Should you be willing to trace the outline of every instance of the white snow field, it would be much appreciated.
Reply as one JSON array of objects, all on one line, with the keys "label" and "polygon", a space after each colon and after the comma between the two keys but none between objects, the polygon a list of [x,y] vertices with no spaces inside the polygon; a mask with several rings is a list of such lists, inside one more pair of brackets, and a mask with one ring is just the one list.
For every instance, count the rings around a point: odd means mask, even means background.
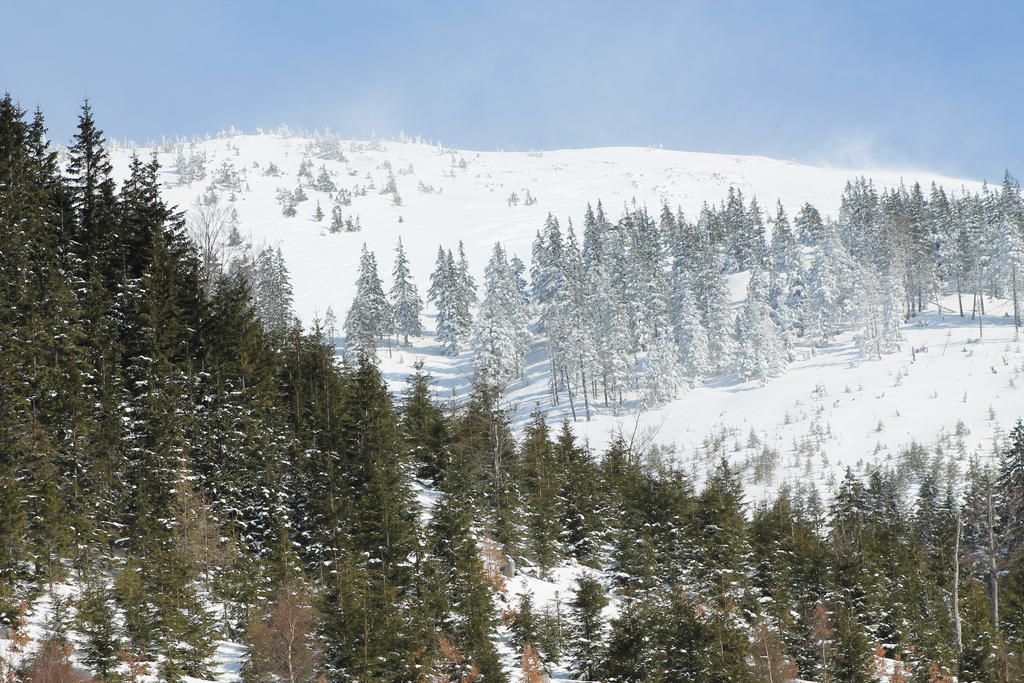
[{"label": "white snow field", "polygon": [[[214,138],[160,143],[143,148],[119,144],[114,153],[116,173],[124,174],[132,151],[145,157],[158,150],[167,200],[186,210],[214,184],[225,162],[239,174],[239,191],[217,188],[222,200],[237,209],[240,233],[256,245],[280,246],[291,274],[296,314],[307,324],[331,308],[341,324],[354,294],[361,245],[376,253],[382,279],[388,288],[395,242],[402,238],[420,292],[424,297],[439,245],[455,250],[461,240],[478,283],[495,241],[529,264],[531,242],[550,212],[566,227],[571,219],[579,234],[586,203],[601,200],[608,218],[615,221],[633,199],[656,214],[664,202],[693,218],[703,202],[719,203],[732,185],[770,212],[780,199],[792,217],[805,201],[834,216],[846,181],[864,174],[879,188],[920,182],[926,190],[933,181],[953,192],[978,191],[982,183],[918,171],[825,168],[760,157],[681,152],[650,148],[607,148],[518,153],[465,151],[414,141],[347,141],[328,134],[294,134],[285,129],[273,134],[245,135],[231,131]],[[660,408],[648,411],[634,404],[616,412],[596,405],[589,423],[578,404],[576,432],[600,449],[614,432],[676,448],[676,458],[689,463],[707,436],[727,434],[719,450],[738,460],[764,448],[746,449],[751,435],[779,453],[779,475],[752,488],[752,494],[774,490],[782,479],[827,481],[830,472],[878,457],[887,458],[912,440],[926,445],[957,429],[963,452],[990,451],[994,427],[1006,428],[1023,411],[1012,380],[1022,363],[1006,301],[988,301],[981,331],[970,315],[971,296],[965,296],[969,317],[950,314],[956,297],[946,297],[941,316],[935,306],[905,327],[902,350],[879,361],[862,361],[848,333],[828,348],[797,347],[799,358],[783,376],[764,385],[722,376]],[[419,358],[435,376],[439,399],[465,396],[472,374],[471,353],[448,358],[433,340],[434,312],[428,306],[424,336],[407,348],[380,346],[381,368],[396,391]],[[303,159],[309,159],[314,177],[325,167],[336,185],[354,193],[344,216],[360,219],[360,232],[328,232],[332,202],[325,193],[308,189],[293,218],[284,217],[276,196],[279,189],[294,190]],[[554,420],[572,416],[568,404],[551,406],[544,343],[537,342],[528,358],[526,380],[511,386],[506,399],[521,420],[539,403]],[[183,185],[175,167],[179,156],[204,155],[206,178]],[[403,203],[398,206],[379,192],[393,173]],[[745,275],[730,278],[737,307],[745,293]],[[537,199],[534,205],[508,205],[512,193]],[[263,174],[271,162],[281,170],[277,177]],[[326,218],[312,219],[318,200]]]}]

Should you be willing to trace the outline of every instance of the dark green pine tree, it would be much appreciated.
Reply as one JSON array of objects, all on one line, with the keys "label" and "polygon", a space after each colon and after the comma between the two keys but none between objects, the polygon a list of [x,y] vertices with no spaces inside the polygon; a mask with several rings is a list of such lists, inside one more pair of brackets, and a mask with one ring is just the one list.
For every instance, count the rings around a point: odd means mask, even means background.
[{"label": "dark green pine tree", "polygon": [[528,646],[536,649],[539,630],[538,615],[535,610],[532,593],[526,592],[521,594],[513,615],[510,627],[510,642],[519,654],[523,654],[524,649]]},{"label": "dark green pine tree", "polygon": [[519,455],[519,485],[526,522],[526,535],[525,544],[529,554],[538,566],[542,577],[546,577],[561,555],[559,540],[562,530],[559,522],[562,516],[559,504],[563,485],[564,469],[561,468],[545,417],[538,407],[531,414],[529,422],[524,430]]},{"label": "dark green pine tree", "polygon": [[86,584],[77,603],[75,629],[82,638],[82,660],[91,671],[101,680],[114,680],[119,666],[122,643],[118,633],[113,606],[113,594],[100,578],[94,578]]},{"label": "dark green pine tree", "polygon": [[570,624],[569,651],[571,669],[576,677],[586,680],[597,680],[604,657],[605,643],[605,625],[602,613],[608,603],[608,599],[603,586],[598,580],[584,573],[577,577],[574,594],[570,604],[569,620]]},{"label": "dark green pine tree", "polygon": [[698,498],[694,518],[694,526],[699,542],[696,572],[715,600],[723,607],[730,601],[736,602],[743,588],[750,556],[744,515],[743,486],[736,472],[723,460],[711,475]]},{"label": "dark green pine tree", "polygon": [[460,467],[469,467],[472,490],[480,496],[488,534],[501,545],[506,555],[516,555],[522,535],[522,522],[520,512],[520,493],[516,484],[517,454],[508,414],[499,404],[501,394],[497,388],[477,381],[463,411],[453,425],[452,457],[460,458]]},{"label": "dark green pine tree", "polygon": [[464,657],[463,661],[442,655],[437,667],[439,673],[457,681],[474,669],[486,680],[504,681],[505,677],[496,647],[495,634],[498,623],[492,596],[493,588],[482,561],[475,520],[479,509],[473,489],[474,471],[467,453],[456,451],[452,455],[444,476],[444,497],[434,506],[429,531],[429,548],[438,565],[435,590],[444,594],[446,607],[436,626],[437,637],[446,639]]},{"label": "dark green pine tree", "polygon": [[73,237],[78,247],[78,253],[86,268],[86,273],[98,275],[103,286],[109,291],[117,281],[119,242],[116,220],[115,187],[111,175],[111,166],[103,133],[95,124],[90,103],[86,99],[81,110],[77,131],[68,150],[67,183],[70,207],[75,219],[76,231]]},{"label": "dark green pine tree", "polygon": [[1004,681],[1000,674],[1000,667],[996,655],[1000,641],[999,635],[992,626],[991,621],[990,600],[985,579],[966,572],[960,584],[959,601],[963,632],[963,649],[958,660],[957,674],[959,680],[970,681]]},{"label": "dark green pine tree", "polygon": [[875,580],[867,586],[867,599],[862,613],[871,626],[874,639],[890,648],[888,654],[907,655],[902,650],[912,641],[907,625],[920,620],[916,613],[921,607],[921,597],[925,592],[922,558],[917,551],[917,546],[910,542],[913,537],[913,529],[903,501],[903,491],[895,475],[888,472],[874,471],[869,477],[867,490],[868,504],[865,557],[869,575]]},{"label": "dark green pine tree", "polygon": [[411,490],[412,468],[405,455],[398,424],[387,389],[376,365],[366,362],[353,372],[337,414],[342,488],[334,493],[349,500],[347,514],[342,520],[350,539],[336,577],[329,585],[323,607],[325,632],[328,636],[327,658],[334,672],[362,680],[413,676],[413,653],[423,645],[410,607],[414,586],[414,569],[412,562],[420,544],[415,501]]},{"label": "dark green pine tree", "polygon": [[646,475],[638,482],[641,487],[634,498],[642,509],[646,528],[650,536],[662,581],[669,585],[693,581],[688,572],[696,551],[695,533],[692,520],[696,505],[693,487],[686,475],[680,469],[670,467]]},{"label": "dark green pine tree", "polygon": [[78,507],[83,501],[77,486],[80,475],[80,412],[83,404],[80,317],[74,291],[75,279],[61,232],[60,200],[62,195],[53,153],[48,150],[42,116],[38,112],[30,126],[25,123],[22,110],[7,96],[0,98],[0,218],[0,236],[5,241],[0,260],[0,294],[6,303],[0,316],[0,353],[6,361],[0,365],[0,425],[7,448],[0,458],[0,478],[11,482],[0,496],[0,509],[4,510],[0,530],[6,541],[0,569],[9,579],[0,590],[0,608],[9,620],[19,579],[27,578],[28,560],[33,560],[36,580],[47,581],[63,578],[64,566],[58,559],[75,555],[75,534],[88,526],[89,519]]},{"label": "dark green pine tree", "polygon": [[617,586],[627,595],[635,596],[653,588],[657,583],[659,570],[654,544],[639,496],[644,486],[645,474],[641,472],[633,455],[621,437],[616,437],[603,455],[601,464],[602,486],[608,498],[606,517],[612,558],[612,565]]},{"label": "dark green pine tree", "polygon": [[618,616],[611,622],[605,655],[598,680],[611,683],[635,681],[660,680],[663,673],[660,667],[658,647],[654,634],[663,615],[661,606],[657,605],[651,593],[640,599],[634,598],[623,604]]},{"label": "dark green pine tree", "polygon": [[140,649],[145,648],[145,635],[151,636],[148,651],[163,657],[159,674],[168,680],[179,680],[184,676],[202,677],[210,674],[209,664],[214,650],[214,619],[207,611],[197,585],[200,574],[196,557],[181,535],[192,516],[207,513],[192,507],[193,500],[185,496],[192,476],[185,458],[188,451],[183,417],[189,415],[191,405],[185,379],[137,358],[133,375],[149,378],[141,381],[144,391],[137,398],[132,409],[134,454],[130,461],[129,488],[132,492],[128,518],[132,552],[137,559],[142,577],[142,588],[133,594],[140,602],[125,605],[126,611],[138,608],[141,620],[149,615],[151,622],[142,624],[136,642]]},{"label": "dark green pine tree", "polygon": [[447,466],[451,438],[446,418],[441,408],[434,403],[431,391],[432,377],[423,370],[423,360],[417,360],[415,367],[415,372],[408,377],[404,400],[400,408],[400,417],[404,435],[413,462],[417,463],[416,473],[419,478],[429,480],[438,485]]},{"label": "dark green pine tree", "polygon": [[128,403],[125,525],[130,537],[128,548],[143,573],[142,591],[122,591],[123,595],[134,595],[140,602],[125,607],[137,607],[144,623],[139,634],[150,638],[133,637],[139,649],[163,656],[160,675],[170,680],[207,675],[214,648],[214,623],[198,587],[201,565],[197,558],[198,550],[191,547],[189,531],[197,519],[210,517],[204,501],[191,495],[194,474],[189,459],[195,416],[195,381],[190,375],[194,334],[190,322],[199,307],[199,285],[194,259],[183,258],[179,234],[173,224],[157,223],[146,251],[144,271],[138,279],[125,279],[118,301],[119,331],[126,359],[125,386],[130,388]]},{"label": "dark green pine tree", "polygon": [[13,472],[14,468],[4,462],[4,471],[0,473],[0,624],[6,627],[12,627],[17,621],[21,597],[18,583],[26,578],[26,563],[25,558],[27,554],[25,532],[27,526],[22,504],[22,492],[17,479]]},{"label": "dark green pine tree", "polygon": [[29,254],[25,247],[24,224],[19,219],[17,204],[23,192],[18,180],[27,164],[25,157],[26,126],[23,112],[8,93],[0,99],[0,238],[5,246],[0,251],[0,298],[7,304],[0,308],[0,394],[0,437],[7,446],[0,452],[0,624],[11,627],[17,619],[23,581],[30,577],[26,506],[27,482],[23,473],[28,445],[24,440],[24,426],[28,418],[24,411],[25,397],[20,376],[19,361],[25,352],[27,340],[23,337],[20,322],[20,308],[25,298],[24,275],[29,269]]},{"label": "dark green pine tree", "polygon": [[1024,656],[1021,652],[1024,641],[1024,422],[1018,420],[1008,437],[1008,445],[1002,455],[996,487],[1002,533],[1005,539],[1007,560],[1005,564],[1007,570],[1001,586],[1002,618],[1007,641],[1016,652],[1017,665],[1024,671]]},{"label": "dark green pine tree", "polygon": [[556,461],[562,472],[560,498],[558,509],[561,532],[561,543],[569,555],[585,565],[599,560],[602,541],[602,533],[605,526],[603,518],[605,501],[600,483],[600,472],[589,450],[577,444],[567,420],[563,420],[554,448]]},{"label": "dark green pine tree", "polygon": [[842,594],[837,594],[832,604],[832,645],[835,654],[829,664],[830,674],[837,680],[859,683],[867,683],[876,679],[869,670],[873,654],[872,644],[868,632],[854,608],[843,600]]},{"label": "dark green pine tree", "polygon": [[1008,436],[1008,446],[1002,454],[996,488],[1000,511],[1000,516],[1008,547],[1007,551],[1010,555],[1024,559],[1024,421],[1018,420]]},{"label": "dark green pine tree", "polygon": [[[800,652],[802,647],[813,651],[813,646],[806,643],[801,614],[808,594],[820,593],[820,585],[815,589],[818,577],[809,572],[804,576],[804,570],[808,568],[798,546],[798,539],[803,540],[814,533],[808,527],[788,488],[784,488],[771,506],[759,507],[753,514],[750,537],[754,568],[751,587],[758,600],[760,626],[781,635],[782,642],[793,654]],[[811,584],[806,587],[804,580]]]},{"label": "dark green pine tree", "polygon": [[659,596],[660,615],[651,637],[658,655],[657,669],[661,671],[662,680],[695,680],[723,683],[738,683],[755,680],[748,664],[749,638],[746,628],[737,627],[731,615],[721,615],[716,611],[706,612],[702,617],[698,612],[694,597],[677,587]]},{"label": "dark green pine tree", "polygon": [[256,319],[245,280],[234,276],[221,280],[209,305],[210,314],[202,329],[199,386],[202,404],[189,439],[192,448],[191,459],[203,491],[209,498],[227,536],[232,537],[232,559],[219,578],[220,586],[234,597],[222,596],[232,606],[231,629],[243,629],[249,620],[243,595],[264,596],[298,570],[297,559],[289,534],[296,477],[294,473],[297,443],[288,423],[284,396],[276,381],[271,339]]},{"label": "dark green pine tree", "polygon": [[865,553],[869,541],[868,534],[869,505],[867,492],[862,482],[848,469],[831,506],[830,561],[831,584],[826,598],[831,624],[833,657],[828,664],[829,674],[841,680],[864,682],[872,680],[867,668],[874,651],[870,630],[861,617],[867,611],[868,591],[871,584]]}]

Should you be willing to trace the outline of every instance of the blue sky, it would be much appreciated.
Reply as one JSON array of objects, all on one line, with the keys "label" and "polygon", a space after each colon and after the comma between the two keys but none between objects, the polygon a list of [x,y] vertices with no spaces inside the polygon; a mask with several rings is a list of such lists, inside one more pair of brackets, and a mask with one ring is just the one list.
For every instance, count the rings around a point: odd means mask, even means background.
[{"label": "blue sky", "polygon": [[249,131],[259,126],[325,127],[349,136],[411,134],[473,149],[532,149],[611,145],[656,145],[685,150],[755,154],[842,165],[918,166],[976,178],[1000,178],[1005,166],[1024,176],[1024,3],[916,1],[602,1],[311,1],[157,0],[105,1],[0,0],[0,90],[9,90],[27,107],[42,106],[56,139],[70,136],[82,97],[90,96],[102,127],[112,136],[139,140],[217,131],[230,125]]}]

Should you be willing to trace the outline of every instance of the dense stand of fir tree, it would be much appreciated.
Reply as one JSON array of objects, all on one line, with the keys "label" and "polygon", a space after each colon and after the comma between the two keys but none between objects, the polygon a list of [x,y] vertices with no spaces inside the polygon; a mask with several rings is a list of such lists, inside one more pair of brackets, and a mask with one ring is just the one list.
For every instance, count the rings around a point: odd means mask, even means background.
[{"label": "dense stand of fir tree", "polygon": [[[957,312],[974,317],[984,315],[986,298],[1011,299],[1015,329],[1021,328],[1022,272],[1024,268],[1024,203],[1018,182],[1007,172],[1000,187],[952,195],[933,185],[927,196],[919,184],[880,190],[862,176],[846,185],[837,217],[823,217],[811,204],[804,204],[792,223],[780,201],[767,220],[755,197],[748,201],[733,187],[719,206],[704,204],[694,222],[665,205],[656,219],[634,200],[625,205],[618,223],[609,221],[600,202],[586,208],[580,244],[570,220],[565,227],[550,214],[532,244],[529,283],[522,279],[527,267],[497,244],[485,269],[480,305],[472,316],[476,293],[461,244],[458,261],[440,246],[427,298],[436,308],[436,335],[446,353],[456,355],[468,345],[478,371],[503,388],[524,378],[524,357],[537,347],[546,353],[550,401],[568,408],[574,420],[589,420],[596,405],[615,410],[631,397],[648,406],[664,403],[713,376],[732,373],[739,379],[765,382],[783,372],[794,356],[793,345],[829,345],[840,333],[851,332],[863,357],[874,360],[900,349],[902,325],[934,303],[942,314],[943,296],[957,295]],[[394,320],[376,273],[372,254],[365,254],[349,326],[349,346],[361,353],[373,351],[378,341],[398,329],[402,341],[419,332],[420,305],[399,244],[393,281]],[[751,273],[744,307],[734,310],[727,276],[747,271]]]},{"label": "dense stand of fir tree", "polygon": [[[913,475],[917,499],[906,500],[907,474],[878,469],[863,480],[849,473],[826,508],[813,490],[781,490],[774,500],[752,507],[743,499],[744,473],[722,461],[698,490],[683,471],[618,439],[597,455],[575,439],[567,422],[554,430],[537,410],[517,441],[497,388],[480,380],[462,406],[441,406],[420,367],[402,398],[391,397],[369,349],[388,330],[349,318],[366,345],[339,365],[328,330],[301,331],[290,314],[260,316],[250,269],[221,268],[210,287],[179,215],[160,199],[155,163],[135,159],[124,184],[115,186],[101,135],[86,105],[63,173],[47,143],[41,114],[29,119],[10,97],[0,98],[0,502],[0,627],[18,628],[24,607],[48,595],[55,610],[44,643],[19,676],[31,681],[45,665],[66,671],[68,646],[99,681],[145,670],[167,680],[210,675],[215,641],[238,638],[250,647],[242,678],[253,681],[506,680],[512,661],[501,659],[500,637],[528,662],[556,660],[586,679],[616,681],[872,680],[877,651],[899,659],[912,680],[1015,681],[1024,669],[1024,425],[1016,425],[993,467],[974,465],[963,482],[941,466]],[[786,249],[803,242],[890,268],[862,231],[875,224],[851,209],[841,230],[802,209],[796,235],[778,234],[766,245],[760,211],[734,194],[720,217],[708,209],[700,220],[711,230],[727,217],[743,227],[745,238],[693,245],[699,261],[688,261],[666,235],[686,235],[687,223],[667,210],[656,223],[640,210],[623,226],[610,226],[600,205],[588,214],[582,250],[551,220],[536,248],[545,265],[530,276],[543,297],[544,326],[565,327],[588,303],[583,291],[603,292],[601,325],[622,323],[624,355],[673,344],[703,328],[707,347],[730,345],[716,336],[721,302],[696,286],[704,275],[745,266],[759,270],[748,318],[776,334],[781,348],[796,327],[778,302],[801,300],[801,276],[784,277]],[[569,562],[580,563],[577,585],[555,609],[523,597],[502,624],[495,599],[509,566],[540,577]],[[610,360],[585,369],[579,357],[565,355],[554,363],[569,401],[615,399],[631,380]],[[588,272],[626,275],[631,248],[665,261],[664,276],[693,292],[693,302],[665,297],[624,276],[580,287]],[[463,264],[442,251],[434,299],[453,311],[453,344],[470,330],[461,312],[473,289]],[[526,298],[521,267],[497,251],[486,296]],[[907,257],[908,308],[927,295],[928,264]],[[770,374],[770,356],[741,336],[739,355],[754,374]],[[440,497],[425,522],[414,496],[418,478],[432,483]],[[941,200],[907,193],[909,226]],[[367,296],[389,306],[368,254],[364,259]],[[869,184],[847,191],[871,209]],[[834,278],[841,257],[809,276]],[[61,599],[60,581],[76,586],[73,603]],[[678,374],[681,382],[707,371],[691,365]],[[836,320],[815,318],[826,337]],[[772,223],[788,224],[780,209]]]},{"label": "dense stand of fir tree", "polygon": [[[449,566],[419,519],[413,494],[414,475],[447,478],[454,422],[431,401],[427,381],[415,382],[408,401],[396,406],[373,362],[358,357],[339,367],[322,329],[304,333],[287,310],[264,315],[259,265],[201,264],[179,213],[161,201],[156,163],[133,158],[126,182],[115,185],[102,133],[86,104],[63,173],[47,142],[41,114],[29,119],[10,96],[0,97],[0,284],[4,305],[0,317],[0,432],[0,628],[18,627],[22,609],[68,580],[80,588],[68,621],[51,635],[81,644],[80,660],[100,679],[113,679],[135,666],[168,680],[210,675],[215,642],[224,638],[243,639],[253,647],[253,663],[243,673],[259,681],[294,654],[276,651],[272,625],[293,619],[307,631],[303,681],[324,673],[339,680],[416,680],[447,665],[443,627],[467,608],[452,582],[479,596],[482,613],[466,666],[499,673],[491,592],[479,554],[476,527],[443,536],[463,550]],[[411,312],[401,331],[415,334],[415,296],[400,292],[399,299]],[[391,330],[349,323],[371,341]],[[369,266],[367,291],[387,304]],[[288,277],[282,263],[273,276]]]}]

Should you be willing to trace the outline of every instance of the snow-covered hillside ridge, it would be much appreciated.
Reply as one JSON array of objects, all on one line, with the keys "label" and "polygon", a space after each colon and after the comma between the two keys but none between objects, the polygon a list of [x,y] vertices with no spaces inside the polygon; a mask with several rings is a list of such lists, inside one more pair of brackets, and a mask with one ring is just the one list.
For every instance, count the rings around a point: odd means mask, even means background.
[{"label": "snow-covered hillside ridge", "polygon": [[[480,286],[495,244],[530,265],[532,243],[550,215],[582,236],[586,204],[601,201],[610,220],[644,205],[655,218],[665,205],[696,221],[703,204],[720,205],[733,187],[758,202],[769,218],[780,201],[792,218],[806,202],[835,218],[847,181],[865,175],[877,189],[936,184],[955,194],[982,192],[982,183],[917,171],[824,168],[758,157],[679,152],[648,148],[611,148],[520,153],[464,151],[411,141],[347,141],[331,135],[281,133],[250,135],[231,133],[204,140],[167,142],[148,148],[118,147],[114,167],[123,172],[132,153],[159,155],[167,200],[194,214],[216,201],[243,242],[279,248],[290,274],[296,313],[306,324],[332,310],[341,322],[354,297],[363,245],[374,254],[387,291],[395,245],[400,238],[421,296],[426,296],[439,246],[456,251],[462,243],[470,272]],[[845,328],[826,345],[810,339],[793,338],[792,359],[781,376],[766,382],[741,379],[730,366],[667,403],[655,406],[633,393],[625,402],[605,407],[595,400],[590,421],[584,419],[582,406],[552,397],[548,343],[536,334],[524,358],[523,376],[508,384],[507,403],[522,419],[538,404],[556,418],[577,419],[576,431],[600,448],[614,431],[633,441],[661,445],[677,459],[692,463],[696,477],[720,454],[746,464],[751,486],[770,491],[785,480],[828,482],[843,466],[895,458],[912,441],[933,446],[939,440],[962,454],[991,451],[992,437],[1019,413],[1015,378],[1023,369],[1008,300],[988,299],[980,333],[972,314],[970,288],[966,286],[967,318],[951,313],[959,301],[950,295],[924,302],[925,312],[902,325],[903,343],[879,360],[868,360],[854,342],[858,332]],[[396,392],[418,359],[436,379],[440,398],[465,396],[474,375],[473,351],[463,346],[461,355],[445,355],[436,333],[436,309],[427,305],[423,335],[404,348],[381,342],[377,355]],[[749,272],[742,270],[728,277],[730,303],[737,316],[747,295]],[[805,267],[810,268],[814,250],[804,249]]]},{"label": "snow-covered hillside ridge", "polygon": [[[439,244],[452,249],[462,240],[473,273],[480,279],[494,243],[500,242],[509,253],[529,262],[531,242],[549,213],[564,222],[569,217],[579,227],[587,203],[601,200],[613,221],[633,198],[656,214],[664,202],[694,219],[703,202],[719,204],[732,186],[770,210],[779,199],[793,215],[805,201],[834,217],[846,182],[863,174],[881,188],[920,182],[926,189],[933,181],[953,191],[980,189],[982,183],[921,171],[825,168],[763,157],[684,152],[650,148],[622,147],[534,152],[478,152],[407,141],[349,141],[329,135],[283,133],[248,135],[232,132],[199,141],[167,142],[147,147],[120,145],[113,154],[116,174],[125,176],[132,152],[145,156],[156,150],[163,170],[164,197],[186,211],[212,186],[227,200],[233,193],[221,173],[226,166],[239,174],[239,188],[234,194],[241,233],[256,244],[280,245],[291,274],[296,314],[306,323],[329,307],[342,316],[354,293],[361,244],[366,244],[388,272],[396,239],[402,239],[410,259],[412,272],[424,293]],[[296,205],[297,216],[286,219],[276,198],[280,189],[292,191],[301,183],[298,174],[304,159],[310,160],[314,181],[324,167],[335,185],[353,195],[344,216],[360,222],[361,232],[328,233],[334,198],[304,186],[308,199]],[[202,174],[184,175],[178,172],[180,158],[201,160]],[[391,173],[395,179],[402,205],[381,193]],[[322,221],[313,218],[318,200],[325,215]],[[266,175],[270,163],[277,167],[279,175]],[[508,205],[513,192],[520,198],[517,205]],[[527,205],[527,193],[537,202]]]}]

